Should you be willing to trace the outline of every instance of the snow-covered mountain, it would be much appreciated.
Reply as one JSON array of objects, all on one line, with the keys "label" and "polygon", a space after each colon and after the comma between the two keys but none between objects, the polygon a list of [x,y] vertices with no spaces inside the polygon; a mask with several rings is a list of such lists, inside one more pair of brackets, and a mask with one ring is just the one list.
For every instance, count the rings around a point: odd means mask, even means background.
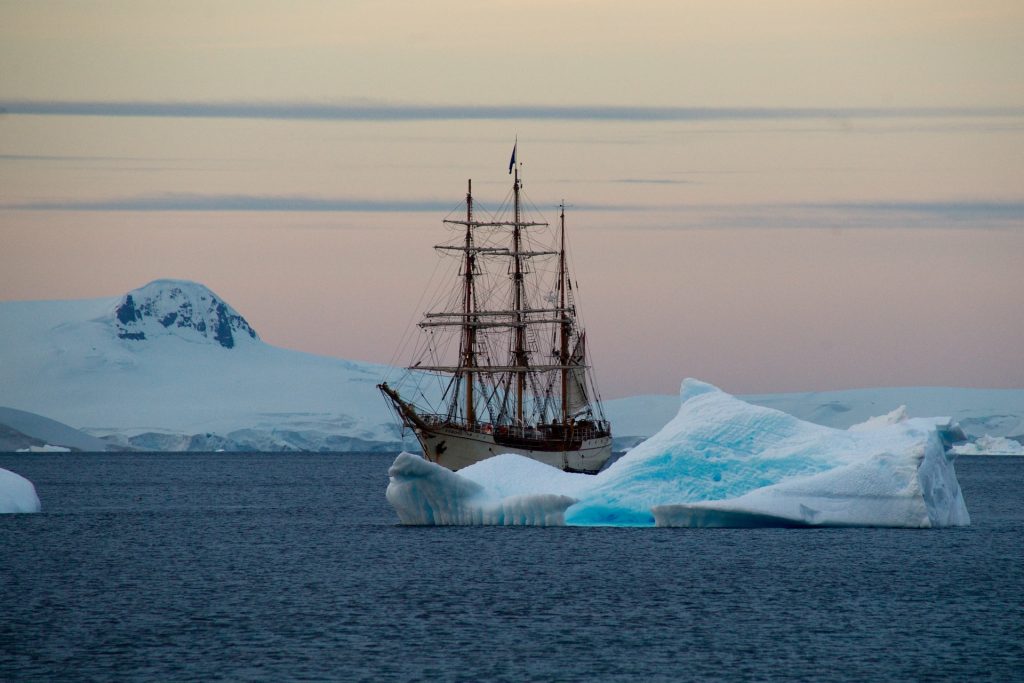
[{"label": "snow-covered mountain", "polygon": [[0,302],[0,405],[44,415],[111,442],[138,449],[171,450],[394,450],[402,447],[398,430],[376,388],[387,367],[313,355],[266,345],[242,315],[202,284],[176,280],[158,280],[114,299]]},{"label": "snow-covered mountain", "polygon": [[[267,345],[240,313],[200,283],[159,279],[120,297],[87,300],[0,302],[0,405],[48,417],[121,447],[156,450],[418,450],[414,440],[402,434],[375,386],[391,369],[386,366],[313,355]],[[810,422],[842,429],[905,405],[911,417],[949,416],[960,422],[967,435],[1024,439],[1024,391],[941,388],[885,388],[812,393],[747,396],[743,400],[780,410]],[[630,446],[660,430],[679,410],[678,395],[647,395],[606,401],[606,411],[612,422],[618,448]],[[54,442],[0,420],[0,424],[21,433],[10,438],[24,440],[25,434],[48,443]]]},{"label": "snow-covered mountain", "polygon": [[237,344],[260,338],[244,318],[205,287],[192,282],[177,280],[158,280],[126,294],[114,309],[115,327],[118,338],[136,341],[145,341],[148,333],[150,339],[168,334],[194,341],[212,340],[226,349],[232,349]]}]

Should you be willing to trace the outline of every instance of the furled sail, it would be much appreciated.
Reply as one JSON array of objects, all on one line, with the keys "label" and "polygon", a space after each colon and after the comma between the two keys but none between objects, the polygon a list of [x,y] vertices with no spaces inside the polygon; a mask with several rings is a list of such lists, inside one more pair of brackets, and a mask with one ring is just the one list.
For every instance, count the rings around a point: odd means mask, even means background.
[{"label": "furled sail", "polygon": [[585,336],[581,333],[570,356],[568,365],[572,366],[568,374],[567,401],[567,413],[571,416],[575,416],[587,410],[591,406],[587,391],[585,357]]}]

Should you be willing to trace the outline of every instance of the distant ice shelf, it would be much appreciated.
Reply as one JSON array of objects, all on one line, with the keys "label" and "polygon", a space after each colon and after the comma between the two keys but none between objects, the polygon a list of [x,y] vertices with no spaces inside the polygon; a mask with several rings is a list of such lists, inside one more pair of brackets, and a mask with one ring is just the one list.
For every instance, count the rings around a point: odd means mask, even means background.
[{"label": "distant ice shelf", "polygon": [[1015,440],[997,436],[991,436],[986,434],[979,437],[973,441],[955,445],[952,450],[958,455],[997,455],[1024,456],[1024,445]]},{"label": "distant ice shelf", "polygon": [[478,463],[455,473],[406,452],[399,455],[390,469],[386,495],[404,525],[524,525],[736,527],[789,526],[860,526],[921,528],[969,525],[970,520],[953,466],[955,454],[947,454],[939,434],[957,431],[948,418],[908,418],[902,409],[843,431],[809,423],[776,410],[748,404],[705,383],[690,379],[683,382],[679,413],[657,433],[596,476],[565,473],[515,455],[505,454]]}]

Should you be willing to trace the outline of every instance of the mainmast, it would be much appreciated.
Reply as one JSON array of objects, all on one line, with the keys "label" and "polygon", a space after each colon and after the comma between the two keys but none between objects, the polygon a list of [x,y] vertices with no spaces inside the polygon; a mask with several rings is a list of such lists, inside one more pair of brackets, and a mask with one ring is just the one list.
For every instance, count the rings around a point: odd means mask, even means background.
[{"label": "mainmast", "polygon": [[474,391],[474,377],[472,369],[476,364],[475,351],[476,320],[473,315],[474,305],[474,285],[475,255],[473,247],[473,211],[472,182],[469,178],[466,198],[467,210],[465,244],[465,250],[463,306],[464,319],[462,347],[462,364],[465,369],[464,375],[465,383],[465,417],[469,428],[473,429],[475,422]]},{"label": "mainmast", "polygon": [[564,199],[560,206],[560,237],[558,282],[559,306],[561,313],[559,363],[562,367],[560,372],[561,378],[561,400],[562,424],[567,426],[569,417],[568,394],[569,371],[568,367],[569,353],[570,322],[566,305],[566,267]]},{"label": "mainmast", "polygon": [[519,370],[515,373],[516,389],[516,416],[517,424],[523,425],[524,397],[525,384],[527,380],[524,369],[527,365],[525,346],[525,330],[523,312],[523,276],[521,238],[522,225],[521,220],[520,193],[521,187],[518,170],[518,165],[515,165],[514,191],[513,254],[513,307],[515,322],[513,357],[513,366]]}]

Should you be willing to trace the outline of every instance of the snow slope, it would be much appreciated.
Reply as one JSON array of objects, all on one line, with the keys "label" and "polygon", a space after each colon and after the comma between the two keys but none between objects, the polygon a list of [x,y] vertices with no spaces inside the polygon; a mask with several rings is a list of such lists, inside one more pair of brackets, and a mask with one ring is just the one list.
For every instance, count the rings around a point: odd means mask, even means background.
[{"label": "snow slope", "polygon": [[0,307],[0,404],[45,415],[96,436],[136,448],[162,450],[331,450],[399,449],[402,445],[396,427],[375,387],[386,367],[312,355],[266,345],[242,316],[203,285],[186,281],[159,280],[117,298],[71,301],[4,302]]},{"label": "snow slope", "polygon": [[970,521],[953,466],[936,429],[949,426],[946,418],[903,419],[896,413],[853,430],[838,430],[809,423],[775,410],[748,404],[700,381],[688,380],[683,384],[679,412],[663,429],[596,476],[563,473],[518,456],[506,454],[477,463],[455,473],[404,452],[389,470],[388,498],[403,524],[641,526],[874,526],[919,528],[967,525]]},{"label": "snow slope", "polygon": [[28,439],[23,439],[24,443],[6,442],[0,450],[13,450],[32,447],[61,446],[80,451],[97,452],[108,450],[109,443],[73,428],[67,425],[37,414],[0,406],[0,426],[9,427]]}]

